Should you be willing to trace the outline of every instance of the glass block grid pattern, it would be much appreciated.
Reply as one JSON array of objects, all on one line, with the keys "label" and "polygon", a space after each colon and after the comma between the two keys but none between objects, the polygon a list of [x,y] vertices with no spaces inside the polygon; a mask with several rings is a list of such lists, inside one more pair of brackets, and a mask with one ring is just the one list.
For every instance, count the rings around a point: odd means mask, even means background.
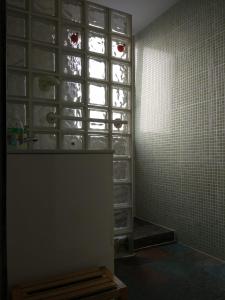
[{"label": "glass block grid pattern", "polygon": [[[7,128],[26,128],[26,136],[35,137],[37,141],[15,146],[10,144],[10,150],[17,149],[27,151],[46,150],[81,151],[114,150],[114,168],[115,198],[114,204],[118,217],[122,225],[115,226],[116,234],[131,232],[132,228],[132,113],[132,43],[131,16],[84,0],[7,0],[7,51],[8,79],[7,83],[8,121]],[[124,216],[126,220],[120,220]]]},{"label": "glass block grid pattern", "polygon": [[201,250],[221,258],[225,258],[225,124],[225,6],[225,2],[220,0],[211,1],[205,0],[182,0],[151,24],[136,37],[136,116],[135,120],[136,152],[136,207],[138,216],[156,223],[175,229],[179,240]]}]

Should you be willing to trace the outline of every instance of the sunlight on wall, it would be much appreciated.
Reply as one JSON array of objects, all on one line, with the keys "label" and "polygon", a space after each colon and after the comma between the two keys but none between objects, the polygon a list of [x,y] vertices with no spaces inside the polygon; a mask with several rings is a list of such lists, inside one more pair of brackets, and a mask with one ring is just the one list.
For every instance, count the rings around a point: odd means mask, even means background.
[{"label": "sunlight on wall", "polygon": [[147,62],[147,64],[143,65],[142,78],[139,82],[140,85],[139,89],[140,105],[141,105],[140,112],[141,117],[139,123],[141,133],[142,132],[155,132],[161,133],[170,130],[171,124],[171,106],[172,100],[173,78],[173,70],[174,62],[173,58],[170,54],[157,49],[151,48],[145,46],[143,52],[143,61]]}]

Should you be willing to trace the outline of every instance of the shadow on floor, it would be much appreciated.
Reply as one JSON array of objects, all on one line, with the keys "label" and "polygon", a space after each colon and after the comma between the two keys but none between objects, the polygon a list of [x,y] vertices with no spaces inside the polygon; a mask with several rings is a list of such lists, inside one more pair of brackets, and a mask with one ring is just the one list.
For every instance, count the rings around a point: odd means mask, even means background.
[{"label": "shadow on floor", "polygon": [[129,300],[225,300],[225,263],[198,252],[188,247],[181,244],[172,244],[169,245],[154,247],[146,249],[140,251],[133,257],[118,259],[115,262],[115,274],[128,286],[129,296]]}]

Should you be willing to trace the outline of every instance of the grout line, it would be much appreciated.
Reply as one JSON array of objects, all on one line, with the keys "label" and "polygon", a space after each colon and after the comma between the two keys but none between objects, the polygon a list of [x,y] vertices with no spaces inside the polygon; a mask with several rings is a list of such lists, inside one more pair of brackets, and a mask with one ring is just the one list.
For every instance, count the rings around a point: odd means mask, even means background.
[{"label": "grout line", "polygon": [[209,254],[205,252],[195,248],[187,244],[180,242],[179,243],[181,244],[189,248],[190,248],[195,251],[207,256],[211,258],[219,261],[220,262],[225,263],[225,260],[222,259]]}]

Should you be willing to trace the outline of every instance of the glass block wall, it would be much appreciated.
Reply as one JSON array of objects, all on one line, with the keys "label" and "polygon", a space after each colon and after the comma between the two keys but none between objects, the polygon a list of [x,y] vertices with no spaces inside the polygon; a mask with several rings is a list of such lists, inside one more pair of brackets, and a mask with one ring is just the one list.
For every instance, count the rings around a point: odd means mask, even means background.
[{"label": "glass block wall", "polygon": [[114,184],[115,230],[116,235],[130,234],[132,227],[132,112],[132,91],[131,87],[132,79],[132,45],[131,16],[87,1],[65,0],[8,0],[7,25],[7,104],[7,112],[8,144],[9,150],[19,150],[23,151],[42,150],[84,151],[89,150],[114,150]]}]

